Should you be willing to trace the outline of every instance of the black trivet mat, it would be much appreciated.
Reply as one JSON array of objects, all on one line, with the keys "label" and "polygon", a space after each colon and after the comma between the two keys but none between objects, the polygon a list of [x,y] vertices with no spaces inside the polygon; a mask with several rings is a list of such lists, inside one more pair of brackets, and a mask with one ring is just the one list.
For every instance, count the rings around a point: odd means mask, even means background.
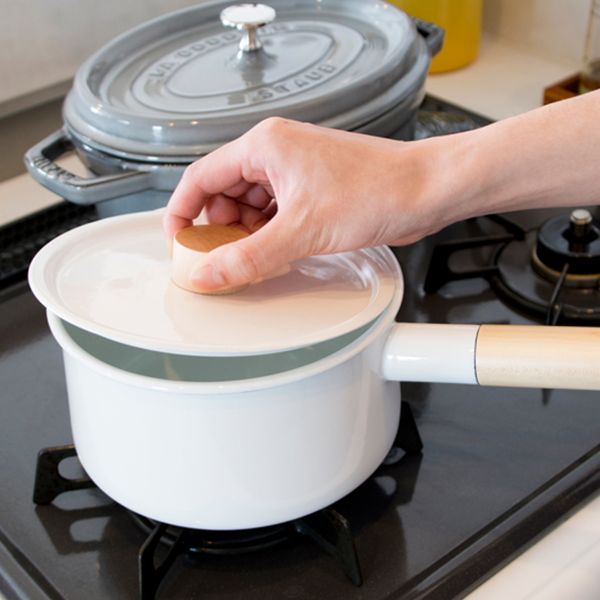
[{"label": "black trivet mat", "polygon": [[46,244],[59,235],[73,228],[98,219],[98,215],[95,206],[81,206],[69,203],[65,201],[9,224],[0,229],[0,290],[25,277],[30,263],[36,253]]}]

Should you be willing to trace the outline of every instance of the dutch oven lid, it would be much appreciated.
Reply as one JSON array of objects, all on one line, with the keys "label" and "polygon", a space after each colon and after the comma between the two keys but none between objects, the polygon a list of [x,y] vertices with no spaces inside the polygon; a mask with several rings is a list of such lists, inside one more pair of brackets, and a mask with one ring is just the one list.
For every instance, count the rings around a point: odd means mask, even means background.
[{"label": "dutch oven lid", "polygon": [[57,237],[38,252],[30,266],[29,279],[32,291],[45,307],[65,321],[103,337],[132,346],[174,354],[225,356],[275,353],[320,343],[355,331],[372,322],[402,295],[401,273],[389,248],[361,250],[334,255],[310,257],[293,262],[285,274],[258,282],[239,293],[222,296],[198,295],[179,288],[171,280],[171,265],[161,224],[163,209],[108,218],[79,227]]},{"label": "dutch oven lid", "polygon": [[[430,60],[411,19],[399,9],[378,0],[271,0],[268,5],[242,5],[226,10],[232,2],[212,2],[166,15],[121,35],[96,53],[80,68],[64,106],[64,121],[70,134],[95,149],[131,159],[188,162],[243,134],[262,119],[275,115],[352,131],[383,115],[414,91],[421,79],[402,77],[413,68],[419,51],[427,56],[423,77]],[[257,38],[260,48],[252,45]]]}]

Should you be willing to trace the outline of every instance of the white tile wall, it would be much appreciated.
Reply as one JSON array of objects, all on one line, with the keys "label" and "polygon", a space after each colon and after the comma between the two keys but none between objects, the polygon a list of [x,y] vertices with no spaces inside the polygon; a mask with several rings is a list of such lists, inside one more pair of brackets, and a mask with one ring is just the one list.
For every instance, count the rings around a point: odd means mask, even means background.
[{"label": "white tile wall", "polygon": [[[0,39],[2,47],[0,54],[0,105],[10,100],[71,78],[85,58],[120,33],[156,16],[207,0],[0,0]],[[483,26],[485,30],[550,56],[577,61],[582,57],[587,18],[591,0],[484,0]]]},{"label": "white tile wall", "polygon": [[578,62],[582,61],[589,14],[592,0],[484,0],[483,29],[488,32],[526,46],[535,51],[561,59]]},{"label": "white tile wall", "polygon": [[0,0],[0,41],[2,48],[0,55],[0,103],[71,78],[85,59],[117,35],[153,18],[172,11],[199,3],[207,0]]}]

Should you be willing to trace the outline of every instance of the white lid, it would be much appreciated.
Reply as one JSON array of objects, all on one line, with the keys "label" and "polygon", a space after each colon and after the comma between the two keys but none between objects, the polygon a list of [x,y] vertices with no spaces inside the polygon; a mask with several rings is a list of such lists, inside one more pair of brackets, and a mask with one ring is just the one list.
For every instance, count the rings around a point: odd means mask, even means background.
[{"label": "white lid", "polygon": [[396,295],[402,292],[401,273],[392,252],[387,248],[360,250],[334,255],[304,258],[291,264],[291,270],[283,275],[256,283],[239,293],[225,296],[209,296],[190,293],[176,286],[171,279],[171,264],[161,225],[163,210],[109,218],[79,227],[60,236],[45,246],[35,257],[28,272],[32,290],[41,303],[63,320],[109,339],[137,347],[178,354],[219,356],[271,353],[307,346],[343,335],[369,323],[385,310]]}]

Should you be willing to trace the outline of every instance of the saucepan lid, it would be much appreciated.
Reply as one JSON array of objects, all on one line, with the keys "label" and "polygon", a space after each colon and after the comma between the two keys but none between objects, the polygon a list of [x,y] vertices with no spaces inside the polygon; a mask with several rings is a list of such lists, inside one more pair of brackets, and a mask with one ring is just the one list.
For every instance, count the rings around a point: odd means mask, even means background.
[{"label": "saucepan lid", "polygon": [[[106,45],[80,67],[63,109],[66,129],[85,146],[113,155],[135,160],[188,162],[238,137],[266,117],[274,115],[346,130],[359,129],[416,94],[429,67],[430,55],[412,20],[396,7],[378,0],[267,0],[267,5],[245,5],[237,11],[226,10],[233,2],[219,0],[168,14],[127,32]],[[257,48],[244,41],[251,37],[262,46]],[[254,33],[254,26],[264,26]]]},{"label": "saucepan lid", "polygon": [[391,305],[399,303],[403,288],[401,273],[392,251],[383,247],[301,259],[290,264],[283,274],[253,284],[239,293],[222,296],[198,295],[179,288],[171,281],[171,263],[161,226],[163,209],[109,218],[82,226],[61,235],[41,249],[30,265],[29,280],[32,291],[44,306],[65,321],[106,338],[132,346],[174,354],[224,356],[274,353],[312,345],[355,331],[373,321]]}]

